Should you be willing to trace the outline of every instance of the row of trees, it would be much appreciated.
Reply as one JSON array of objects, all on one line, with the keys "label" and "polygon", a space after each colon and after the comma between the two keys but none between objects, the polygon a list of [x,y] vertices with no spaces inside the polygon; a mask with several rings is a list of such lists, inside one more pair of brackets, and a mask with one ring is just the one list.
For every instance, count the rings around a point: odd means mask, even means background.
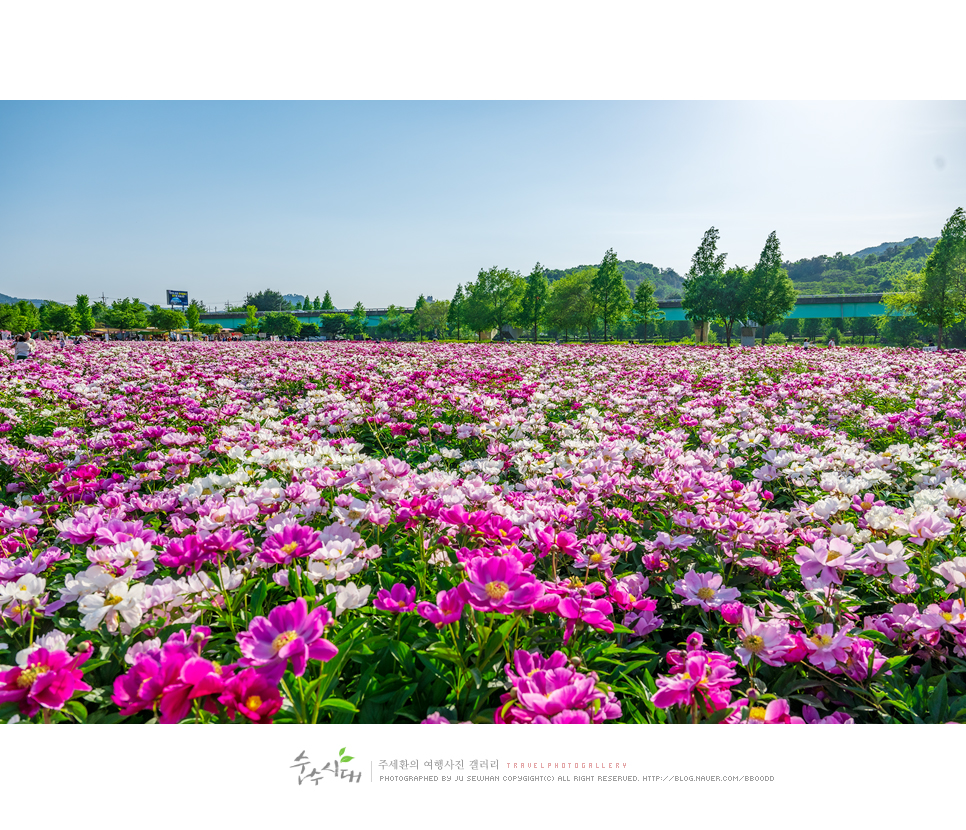
[{"label": "row of trees", "polygon": [[246,311],[248,306],[254,306],[257,311],[266,312],[301,311],[334,311],[335,307],[329,291],[325,292],[324,297],[317,296],[312,301],[306,294],[301,304],[289,302],[284,295],[275,290],[267,288],[260,292],[247,294],[243,303],[239,306],[226,305],[226,311]]},{"label": "row of trees", "polygon": [[494,330],[501,334],[508,325],[523,328],[535,342],[542,327],[558,333],[586,332],[588,340],[599,325],[605,340],[613,334],[615,326],[642,325],[646,338],[647,328],[663,317],[657,306],[653,284],[646,280],[640,281],[632,301],[614,249],[608,249],[600,265],[564,274],[551,283],[543,266],[538,262],[526,277],[515,271],[494,266],[480,271],[475,281],[459,286],[448,308],[447,323],[459,339],[465,329],[478,334]]},{"label": "row of trees", "polygon": [[80,294],[73,305],[47,301],[38,308],[26,301],[0,306],[0,327],[16,334],[37,330],[62,331],[68,334],[84,333],[100,326],[130,331],[152,326],[166,332],[188,328],[203,333],[213,333],[221,328],[217,325],[200,323],[200,315],[205,308],[199,303],[192,301],[185,313],[156,305],[148,308],[137,298],[117,299],[109,305],[103,302],[90,303],[89,296]]},{"label": "row of trees", "polygon": [[941,236],[920,271],[908,271],[897,280],[896,291],[884,295],[883,302],[891,311],[913,315],[919,322],[936,327],[938,331],[937,346],[942,349],[944,334],[947,328],[966,319],[966,215],[961,207],[956,209],[944,226]]},{"label": "row of trees", "polygon": [[726,268],[726,253],[717,254],[719,232],[712,226],[705,234],[694,256],[684,284],[682,303],[686,318],[697,325],[714,322],[723,326],[729,347],[735,325],[751,320],[764,327],[778,323],[794,309],[797,293],[783,266],[779,242],[776,232],[770,233],[757,264],[750,270],[740,266]]}]

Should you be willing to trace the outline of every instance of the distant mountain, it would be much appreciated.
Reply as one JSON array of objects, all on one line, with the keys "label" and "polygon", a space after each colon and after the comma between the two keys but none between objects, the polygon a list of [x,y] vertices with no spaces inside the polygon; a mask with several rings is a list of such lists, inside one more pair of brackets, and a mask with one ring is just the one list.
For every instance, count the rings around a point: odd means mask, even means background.
[{"label": "distant mountain", "polygon": [[[15,304],[20,301],[20,298],[16,298],[5,294],[0,293],[0,304]],[[32,303],[34,306],[39,307],[48,301],[37,299],[30,299],[26,301]]]},{"label": "distant mountain", "polygon": [[[892,248],[898,249],[910,246],[922,239],[921,237],[913,237],[905,239],[901,242],[891,243],[883,243],[877,246],[863,249],[853,254],[852,257],[863,258],[871,254],[880,255]],[[926,242],[934,245],[938,238],[933,239],[925,239]]]},{"label": "distant mountain", "polygon": [[784,266],[800,295],[875,293],[891,291],[895,286],[897,279],[907,272],[920,272],[939,238],[931,239],[913,237],[901,243],[886,243],[849,255],[838,253],[832,256],[822,255],[793,262],[785,262]]},{"label": "distant mountain", "polygon": [[291,294],[285,294],[283,296],[285,300],[295,306],[301,307],[305,298],[305,295]]},{"label": "distant mountain", "polygon": [[[649,263],[643,263],[628,260],[618,263],[632,297],[638,285],[646,279],[651,281],[655,287],[655,298],[660,300],[680,298],[684,279],[671,268],[661,269]],[[592,267],[596,269],[597,265],[582,265],[565,269],[547,269],[546,274],[549,282],[553,283],[564,276]]]}]

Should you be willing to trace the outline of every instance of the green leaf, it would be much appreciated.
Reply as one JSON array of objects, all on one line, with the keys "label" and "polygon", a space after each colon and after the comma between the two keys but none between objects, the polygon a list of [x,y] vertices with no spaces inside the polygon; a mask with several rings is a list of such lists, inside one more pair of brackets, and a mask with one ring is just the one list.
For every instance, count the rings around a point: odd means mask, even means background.
[{"label": "green leaf", "polygon": [[319,708],[328,709],[332,709],[350,712],[358,712],[358,709],[350,702],[346,700],[338,698],[329,698],[322,701]]},{"label": "green leaf", "polygon": [[252,591],[251,598],[251,617],[261,616],[262,607],[267,594],[268,589],[265,579],[261,579]]},{"label": "green leaf", "polygon": [[943,676],[932,692],[930,699],[929,708],[930,722],[937,723],[945,717],[948,706],[948,697],[946,676]]}]

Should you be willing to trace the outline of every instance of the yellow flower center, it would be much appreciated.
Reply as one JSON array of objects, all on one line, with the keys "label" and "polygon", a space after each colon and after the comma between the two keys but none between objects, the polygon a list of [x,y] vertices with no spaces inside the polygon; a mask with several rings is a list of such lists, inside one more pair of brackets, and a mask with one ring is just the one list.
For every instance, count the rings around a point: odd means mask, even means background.
[{"label": "yellow flower center", "polygon": [[952,618],[952,614],[947,612],[942,612],[941,615],[943,619],[947,622],[951,622]]},{"label": "yellow flower center", "polygon": [[752,707],[749,712],[749,721],[764,722],[766,717],[766,709],[762,707]]},{"label": "yellow flower center", "polygon": [[291,554],[295,552],[298,548],[298,542],[290,542],[279,549],[286,554]]},{"label": "yellow flower center", "polygon": [[16,682],[17,687],[21,689],[31,687],[36,678],[49,672],[49,667],[45,665],[36,665],[21,672]]},{"label": "yellow flower center", "polygon": [[829,551],[826,558],[826,562],[830,562],[840,557],[839,553],[835,551]]},{"label": "yellow flower center", "polygon": [[810,638],[813,643],[820,648],[829,646],[832,642],[832,637],[826,634],[821,635],[817,634]]},{"label": "yellow flower center", "polygon": [[594,553],[589,557],[590,562],[596,564],[602,561],[603,557],[600,553]]},{"label": "yellow flower center", "polygon": [[497,600],[502,599],[509,590],[509,586],[505,582],[499,581],[492,581],[486,584],[485,589],[487,596],[492,600]]},{"label": "yellow flower center", "polygon": [[275,652],[279,651],[290,642],[297,638],[297,633],[293,630],[289,630],[279,635],[273,640],[272,647]]},{"label": "yellow flower center", "polygon": [[746,649],[753,654],[758,654],[764,649],[764,641],[762,637],[755,635],[750,635],[743,640],[743,644]]},{"label": "yellow flower center", "polygon": [[123,602],[123,598],[118,596],[114,594],[108,594],[103,603],[106,606],[114,606]]},{"label": "yellow flower center", "polygon": [[696,594],[699,599],[706,600],[713,599],[715,595],[715,591],[711,588],[706,586],[699,589]]},{"label": "yellow flower center", "polygon": [[252,695],[245,700],[245,706],[250,710],[256,710],[262,705],[262,701],[260,697],[256,695]]}]

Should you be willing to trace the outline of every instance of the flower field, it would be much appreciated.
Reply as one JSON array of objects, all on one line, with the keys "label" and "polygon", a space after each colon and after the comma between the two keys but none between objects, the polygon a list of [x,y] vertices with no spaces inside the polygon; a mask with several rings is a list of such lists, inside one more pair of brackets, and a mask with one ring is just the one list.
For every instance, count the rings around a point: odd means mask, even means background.
[{"label": "flower field", "polygon": [[966,720],[966,542],[966,358],[956,354],[879,350],[716,349],[680,347],[329,343],[87,344],[0,368],[0,722],[658,723],[928,723]]}]

